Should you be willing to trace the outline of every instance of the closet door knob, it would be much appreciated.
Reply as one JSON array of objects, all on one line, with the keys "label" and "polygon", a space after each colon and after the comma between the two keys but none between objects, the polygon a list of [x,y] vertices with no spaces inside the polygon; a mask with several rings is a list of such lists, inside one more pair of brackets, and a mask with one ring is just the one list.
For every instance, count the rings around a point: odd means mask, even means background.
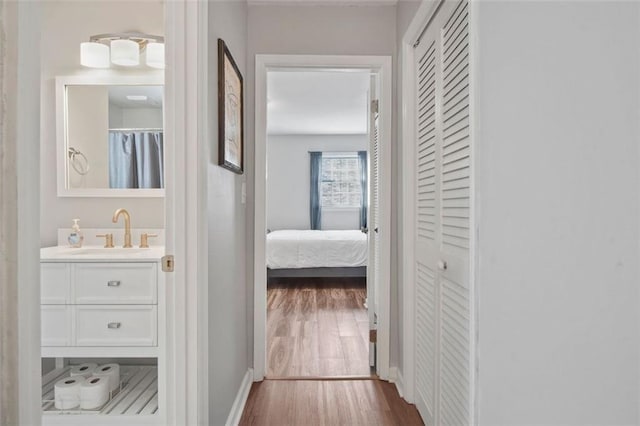
[{"label": "closet door knob", "polygon": [[119,280],[114,280],[112,281],[108,281],[107,286],[110,287],[119,287],[121,283]]},{"label": "closet door knob", "polygon": [[106,326],[110,329],[119,329],[121,327],[121,323],[119,322],[111,322]]},{"label": "closet door knob", "polygon": [[438,269],[443,270],[441,271],[446,271],[448,266],[446,261],[442,260],[439,260],[438,263]]}]

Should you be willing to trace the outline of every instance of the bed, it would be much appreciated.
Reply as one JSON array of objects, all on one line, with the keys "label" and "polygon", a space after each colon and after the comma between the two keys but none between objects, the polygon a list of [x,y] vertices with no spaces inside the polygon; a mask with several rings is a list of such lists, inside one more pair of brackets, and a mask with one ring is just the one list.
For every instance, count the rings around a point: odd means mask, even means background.
[{"label": "bed", "polygon": [[266,259],[268,278],[285,277],[365,277],[368,253],[367,235],[358,230],[279,230],[267,233],[266,252]]}]

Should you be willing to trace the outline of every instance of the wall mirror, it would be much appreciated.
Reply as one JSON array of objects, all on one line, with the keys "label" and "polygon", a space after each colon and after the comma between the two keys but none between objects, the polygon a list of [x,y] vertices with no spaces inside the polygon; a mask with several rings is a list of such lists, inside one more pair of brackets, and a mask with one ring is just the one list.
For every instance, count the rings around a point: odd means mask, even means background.
[{"label": "wall mirror", "polygon": [[87,197],[163,197],[164,191],[163,74],[155,72],[151,75],[95,77],[81,76],[56,78],[56,94],[58,196]]}]

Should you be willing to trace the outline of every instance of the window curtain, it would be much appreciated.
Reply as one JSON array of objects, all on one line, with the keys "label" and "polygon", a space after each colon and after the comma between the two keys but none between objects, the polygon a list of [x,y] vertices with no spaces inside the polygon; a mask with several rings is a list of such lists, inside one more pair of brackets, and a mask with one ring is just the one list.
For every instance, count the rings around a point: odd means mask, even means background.
[{"label": "window curtain", "polygon": [[360,222],[360,229],[367,228],[367,213],[368,201],[367,197],[368,193],[368,179],[367,156],[367,151],[358,151],[358,155],[360,166],[361,194]]},{"label": "window curtain", "polygon": [[164,188],[163,157],[163,133],[158,131],[152,132],[147,131],[133,132],[111,131],[109,135],[109,182],[110,188]]},{"label": "window curtain", "polygon": [[321,176],[322,152],[310,152],[310,226],[312,230],[317,230],[321,229],[321,209],[320,190]]}]

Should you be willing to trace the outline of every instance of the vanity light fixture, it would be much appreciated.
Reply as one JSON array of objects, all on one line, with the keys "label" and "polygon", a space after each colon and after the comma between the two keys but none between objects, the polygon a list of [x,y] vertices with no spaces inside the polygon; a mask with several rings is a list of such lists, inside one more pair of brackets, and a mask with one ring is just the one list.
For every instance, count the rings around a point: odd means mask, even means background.
[{"label": "vanity light fixture", "polygon": [[164,37],[138,33],[117,33],[113,34],[104,34],[91,36],[89,42],[81,43],[81,65],[93,68],[109,68],[111,63],[122,66],[128,67],[140,65],[140,52],[145,52],[146,62],[147,66],[160,69],[164,68]]}]

